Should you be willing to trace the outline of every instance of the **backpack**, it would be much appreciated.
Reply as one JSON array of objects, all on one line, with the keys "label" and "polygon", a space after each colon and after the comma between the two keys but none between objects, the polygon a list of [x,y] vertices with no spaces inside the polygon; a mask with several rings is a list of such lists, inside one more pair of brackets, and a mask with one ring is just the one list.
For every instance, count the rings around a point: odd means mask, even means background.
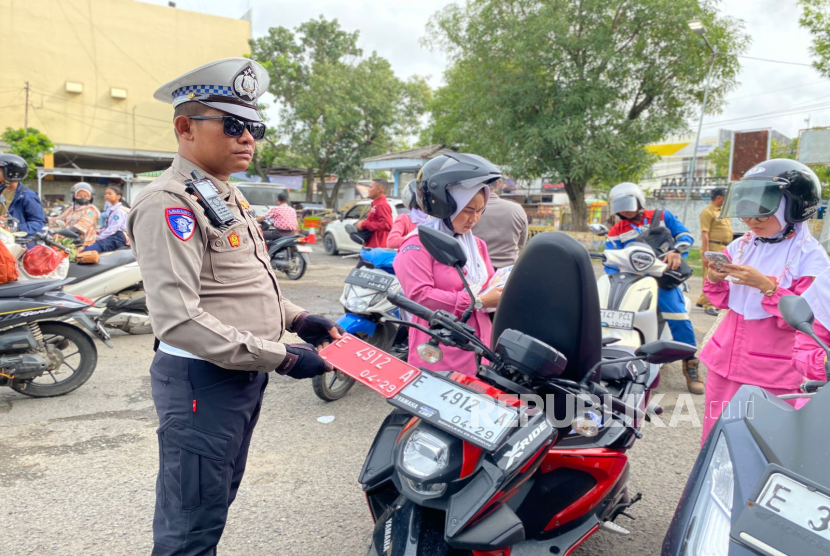
[{"label": "backpack", "polygon": [[[671,231],[662,223],[663,217],[663,209],[658,209],[654,211],[648,230],[642,233],[635,241],[647,244],[656,252],[658,256],[663,255],[673,249],[676,243]],[[657,278],[658,286],[664,289],[673,289],[679,286],[689,278],[693,272],[691,268],[685,260],[681,259],[680,266],[675,270],[666,270],[662,276]]]}]

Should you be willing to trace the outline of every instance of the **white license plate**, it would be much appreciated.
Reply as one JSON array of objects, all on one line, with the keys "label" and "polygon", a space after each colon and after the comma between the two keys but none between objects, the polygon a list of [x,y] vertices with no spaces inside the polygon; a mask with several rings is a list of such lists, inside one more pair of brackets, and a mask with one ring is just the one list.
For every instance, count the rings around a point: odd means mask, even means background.
[{"label": "white license plate", "polygon": [[312,253],[313,251],[311,247],[309,246],[297,246],[297,251],[303,253]]},{"label": "white license plate", "polygon": [[603,309],[601,312],[602,327],[629,330],[633,329],[634,312],[610,310]]},{"label": "white license plate", "polygon": [[433,374],[423,373],[418,378],[400,390],[397,395],[389,400],[391,404],[400,407],[440,428],[485,450],[492,451],[497,449],[509,431],[515,427],[519,412],[515,407],[501,405],[491,397],[471,391],[453,382]]},{"label": "white license plate", "polygon": [[782,518],[808,531],[830,540],[830,497],[811,489],[786,475],[779,473],[772,473],[756,501],[759,506],[774,512]]}]

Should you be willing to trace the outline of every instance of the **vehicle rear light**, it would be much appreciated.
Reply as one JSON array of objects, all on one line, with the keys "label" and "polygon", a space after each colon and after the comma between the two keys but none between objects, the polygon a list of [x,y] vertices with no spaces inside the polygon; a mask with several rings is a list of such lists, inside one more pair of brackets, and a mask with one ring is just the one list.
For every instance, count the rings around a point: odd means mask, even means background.
[{"label": "vehicle rear light", "polygon": [[90,306],[94,305],[94,301],[91,299],[83,296],[77,295],[72,296],[74,297],[79,301],[87,304]]}]

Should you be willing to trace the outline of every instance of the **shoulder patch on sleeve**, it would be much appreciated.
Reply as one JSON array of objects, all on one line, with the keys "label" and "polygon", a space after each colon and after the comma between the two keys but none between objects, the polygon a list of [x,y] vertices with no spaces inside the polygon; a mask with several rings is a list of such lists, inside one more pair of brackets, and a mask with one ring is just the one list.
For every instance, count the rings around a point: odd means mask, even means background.
[{"label": "shoulder patch on sleeve", "polygon": [[196,227],[196,221],[194,212],[187,208],[181,207],[171,207],[165,209],[166,222],[171,231],[182,241],[188,241],[194,235]]},{"label": "shoulder patch on sleeve", "polygon": [[420,251],[421,247],[418,245],[410,245],[405,247],[399,252],[404,253],[410,250],[415,250]]}]

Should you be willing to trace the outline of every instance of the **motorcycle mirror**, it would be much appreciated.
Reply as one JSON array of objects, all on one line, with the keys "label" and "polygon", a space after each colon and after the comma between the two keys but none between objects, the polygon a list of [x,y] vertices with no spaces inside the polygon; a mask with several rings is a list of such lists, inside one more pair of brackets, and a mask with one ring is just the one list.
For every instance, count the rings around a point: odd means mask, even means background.
[{"label": "motorcycle mirror", "polygon": [[596,235],[601,236],[605,236],[608,234],[609,230],[605,225],[601,224],[590,224],[588,227],[591,232]]},{"label": "motorcycle mirror", "polygon": [[809,304],[804,298],[797,296],[784,296],[779,300],[778,307],[785,321],[793,328],[802,332],[812,335],[813,331],[812,325],[814,321],[814,315]]},{"label": "motorcycle mirror", "polygon": [[664,364],[682,360],[689,358],[695,355],[696,351],[696,347],[681,342],[665,340],[660,340],[648,343],[640,347],[635,351],[635,355],[642,358],[649,363],[660,364]]},{"label": "motorcycle mirror", "polygon": [[449,235],[428,227],[423,226],[419,226],[418,231],[421,242],[432,257],[439,263],[447,266],[464,267],[467,261],[466,257],[460,243]]}]

